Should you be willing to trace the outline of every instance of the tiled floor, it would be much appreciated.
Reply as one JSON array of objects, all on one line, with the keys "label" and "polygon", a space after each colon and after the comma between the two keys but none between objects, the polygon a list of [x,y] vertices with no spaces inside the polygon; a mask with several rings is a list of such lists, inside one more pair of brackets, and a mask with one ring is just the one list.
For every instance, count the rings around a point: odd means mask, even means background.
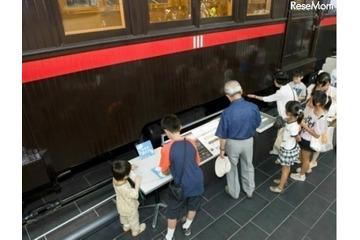
[{"label": "tiled floor", "polygon": [[[175,234],[175,239],[197,239],[201,240],[234,239],[258,240],[265,239],[300,239],[311,240],[324,239],[328,240],[336,239],[336,154],[334,150],[320,155],[318,167],[314,168],[312,173],[308,174],[305,182],[295,182],[290,180],[283,195],[278,195],[269,191],[269,186],[273,185],[273,179],[279,177],[281,167],[274,164],[275,157],[271,156],[256,166],[255,178],[256,184],[256,190],[252,199],[247,199],[243,193],[237,201],[225,194],[224,189],[226,182],[225,178],[217,179],[206,185],[201,208],[193,223],[191,236],[185,238],[178,224]],[[114,194],[112,186],[108,185],[102,189],[91,194],[66,206],[46,217],[23,227],[23,239],[32,240],[76,215]],[[40,239],[44,240],[57,239],[100,217],[109,212],[116,211],[115,203],[110,200],[79,218]],[[64,188],[62,196],[105,178],[109,176],[109,161],[102,165],[89,170],[82,176],[77,176],[63,183]],[[165,208],[160,211],[157,225],[155,229],[150,228],[154,211],[150,208],[141,208],[140,213],[140,221],[147,223],[147,230],[135,239],[160,239],[166,235],[166,227]],[[85,239],[117,239],[133,239],[130,233],[123,233],[117,218]],[[41,202],[55,199],[60,194],[55,194],[45,197],[31,206],[35,206]],[[167,189],[163,188],[160,192],[161,201],[167,202]],[[154,196],[149,195],[144,204],[154,203]],[[296,165],[291,169],[294,173]],[[75,180],[79,181],[79,185],[75,184]]]}]

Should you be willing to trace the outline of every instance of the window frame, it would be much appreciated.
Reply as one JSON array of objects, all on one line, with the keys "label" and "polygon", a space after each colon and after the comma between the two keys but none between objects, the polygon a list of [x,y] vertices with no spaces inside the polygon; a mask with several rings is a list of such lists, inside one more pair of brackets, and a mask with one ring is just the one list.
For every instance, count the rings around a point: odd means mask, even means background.
[{"label": "window frame", "polygon": [[194,25],[195,17],[196,17],[196,13],[193,12],[194,9],[193,4],[194,0],[190,0],[190,11],[191,17],[190,19],[182,20],[168,21],[160,22],[156,22],[150,23],[150,14],[149,5],[148,1],[144,1],[146,6],[147,12],[148,13],[147,16],[148,21],[147,26],[150,32],[151,31],[162,30],[178,28],[179,27],[189,27]]},{"label": "window frame", "polygon": [[262,20],[267,19],[271,19],[273,18],[273,14],[274,2],[276,0],[271,0],[270,6],[270,10],[269,14],[265,14],[253,15],[248,16],[247,13],[249,0],[246,0],[245,3],[245,10],[243,11],[245,14],[245,21]]},{"label": "window frame", "polygon": [[126,35],[131,35],[131,26],[129,12],[128,13],[129,5],[129,0],[122,0],[123,5],[122,10],[123,8],[123,18],[125,26],[124,28],[95,31],[81,33],[71,34],[66,34],[62,16],[61,12],[61,8],[58,0],[55,0],[56,10],[58,16],[55,16],[58,20],[60,26],[58,27],[61,29],[60,33],[62,40],[64,44],[74,43],[78,43],[88,41],[103,39],[121,36]]},{"label": "window frame", "polygon": [[234,3],[240,0],[232,0],[232,12],[230,16],[224,16],[205,18],[201,18],[200,13],[201,9],[200,8],[201,4],[201,0],[197,0],[199,3],[199,8],[197,9],[199,14],[199,21],[200,25],[210,24],[228,22],[234,22],[235,20],[235,6],[237,5]]}]

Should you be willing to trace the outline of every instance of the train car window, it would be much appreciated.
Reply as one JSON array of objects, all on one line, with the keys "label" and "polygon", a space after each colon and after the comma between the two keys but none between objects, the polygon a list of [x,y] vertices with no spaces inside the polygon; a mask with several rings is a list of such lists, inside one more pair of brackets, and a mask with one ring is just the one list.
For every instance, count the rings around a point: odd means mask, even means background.
[{"label": "train car window", "polygon": [[269,15],[271,10],[271,0],[248,0],[247,11],[247,16],[252,16],[265,15]]},{"label": "train car window", "polygon": [[167,22],[172,21],[176,21],[187,20],[191,19],[191,0],[148,0],[149,12],[150,23]]},{"label": "train car window", "polygon": [[233,1],[231,0],[201,0],[200,7],[200,17],[203,18],[222,17],[228,16],[232,16],[232,11]]},{"label": "train car window", "polygon": [[119,29],[122,29],[126,27],[124,16],[123,4],[123,0],[58,0],[61,12],[63,24],[64,25],[65,35],[70,35],[84,33],[103,31]]}]

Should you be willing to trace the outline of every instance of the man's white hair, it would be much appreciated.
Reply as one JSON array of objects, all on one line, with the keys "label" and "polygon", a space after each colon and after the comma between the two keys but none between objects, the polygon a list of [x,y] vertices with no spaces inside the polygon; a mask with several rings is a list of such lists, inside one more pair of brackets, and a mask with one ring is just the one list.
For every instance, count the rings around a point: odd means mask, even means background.
[{"label": "man's white hair", "polygon": [[242,93],[242,89],[240,84],[239,82],[235,80],[231,80],[231,81],[226,82],[224,87],[224,91],[226,95],[232,96],[236,94],[236,93],[240,93],[240,94]]}]

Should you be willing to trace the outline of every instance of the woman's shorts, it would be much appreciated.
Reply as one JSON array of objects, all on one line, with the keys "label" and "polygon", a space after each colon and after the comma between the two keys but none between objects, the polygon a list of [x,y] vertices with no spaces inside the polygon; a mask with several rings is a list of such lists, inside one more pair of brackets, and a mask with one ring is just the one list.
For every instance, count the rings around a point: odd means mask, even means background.
[{"label": "woman's shorts", "polygon": [[310,152],[317,152],[313,150],[310,146],[310,141],[305,140],[302,138],[301,137],[301,142],[299,142],[299,143],[301,150],[307,151]]}]

